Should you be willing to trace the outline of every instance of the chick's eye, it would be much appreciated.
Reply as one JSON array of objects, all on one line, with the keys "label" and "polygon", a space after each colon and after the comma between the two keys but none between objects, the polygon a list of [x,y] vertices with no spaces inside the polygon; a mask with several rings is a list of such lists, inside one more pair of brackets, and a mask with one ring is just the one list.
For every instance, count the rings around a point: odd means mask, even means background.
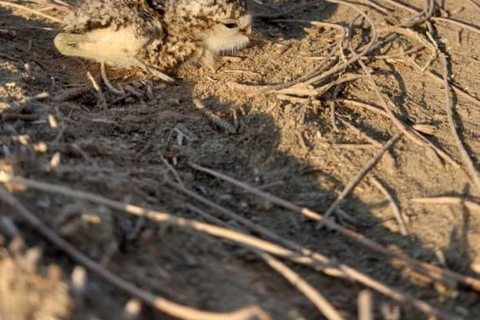
[{"label": "chick's eye", "polygon": [[230,29],[236,28],[237,26],[237,24],[233,23],[225,23],[224,26]]}]

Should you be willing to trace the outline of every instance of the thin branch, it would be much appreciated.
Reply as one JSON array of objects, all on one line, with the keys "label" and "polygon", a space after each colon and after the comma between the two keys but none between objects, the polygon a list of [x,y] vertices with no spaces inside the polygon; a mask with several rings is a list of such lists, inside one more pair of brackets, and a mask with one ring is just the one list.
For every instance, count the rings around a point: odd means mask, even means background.
[{"label": "thin branch", "polygon": [[457,130],[455,124],[453,112],[453,108],[450,97],[450,89],[448,81],[448,64],[447,59],[445,54],[439,50],[439,54],[443,65],[443,71],[445,99],[445,110],[446,108],[448,122],[453,136],[458,149],[461,155],[463,162],[470,177],[480,191],[480,179],[473,162],[465,148]]},{"label": "thin branch", "polygon": [[62,23],[62,20],[41,12],[22,5],[10,2],[4,1],[0,1],[0,6],[8,7],[18,9],[24,10],[28,12],[42,17],[58,23]]},{"label": "thin branch", "polygon": [[468,24],[462,21],[457,20],[450,18],[436,17],[432,17],[431,20],[443,22],[456,25],[468,30],[469,30],[475,33],[480,34],[480,28],[479,28],[476,26]]},{"label": "thin branch", "polygon": [[324,214],[323,219],[326,220],[332,214],[333,214],[338,206],[348,194],[350,194],[353,190],[360,182],[363,178],[378,162],[382,158],[383,154],[399,140],[402,134],[396,134],[379,150],[375,156],[368,161],[352,180],[348,183],[340,194]]},{"label": "thin branch", "polygon": [[410,12],[413,13],[418,13],[418,10],[415,9],[402,3],[392,0],[383,0],[386,2],[397,7]]},{"label": "thin branch", "polygon": [[416,203],[431,204],[462,204],[464,205],[471,210],[473,210],[479,213],[480,213],[480,203],[473,200],[471,200],[461,197],[454,197],[450,196],[450,197],[445,196],[443,197],[419,198],[416,198],[412,200],[412,201]]},{"label": "thin branch", "polygon": [[369,79],[378,98],[379,99],[384,110],[389,116],[394,124],[409,138],[417,144],[425,146],[431,148],[437,154],[450,164],[455,168],[459,168],[460,166],[456,161],[451,158],[447,153],[435,145],[429,140],[424,137],[396,117],[392,110],[390,108],[377,85],[370,72],[362,61],[358,61],[358,62],[366,74]]},{"label": "thin branch", "polygon": [[373,183],[389,201],[395,217],[399,226],[400,230],[400,233],[405,236],[409,234],[408,233],[405,224],[405,220],[397,204],[390,193],[388,191],[376,177],[372,177],[371,180]]},{"label": "thin branch", "polygon": [[478,8],[479,10],[480,8],[480,4],[478,3],[474,0],[468,0],[468,1]]},{"label": "thin branch", "polygon": [[358,307],[358,320],[374,320],[373,311],[373,305],[372,294],[369,290],[364,290],[359,293],[357,301]]},{"label": "thin branch", "polygon": [[387,14],[390,10],[382,6],[371,0],[363,0],[370,6],[384,14]]},{"label": "thin branch", "polygon": [[[278,245],[258,238],[238,232],[187,219],[177,217],[166,213],[153,210],[148,210],[142,207],[122,203],[100,196],[86,192],[71,189],[67,187],[45,183],[23,178],[6,175],[0,173],[0,182],[15,182],[23,184],[28,187],[53,193],[60,194],[104,205],[131,214],[147,218],[160,223],[167,223],[181,227],[188,228],[217,237],[222,238],[250,246],[293,261],[298,263],[307,264],[313,260],[310,258]],[[319,267],[323,266],[319,262],[322,258],[326,265],[334,266],[335,265],[329,258],[319,255],[319,261],[315,261]]]},{"label": "thin branch", "polygon": [[260,255],[266,262],[268,265],[279,273],[285,278],[309,299],[320,311],[327,319],[332,320],[339,320],[344,319],[332,305],[328,302],[329,301],[307,282],[285,264],[268,254],[261,252]]}]

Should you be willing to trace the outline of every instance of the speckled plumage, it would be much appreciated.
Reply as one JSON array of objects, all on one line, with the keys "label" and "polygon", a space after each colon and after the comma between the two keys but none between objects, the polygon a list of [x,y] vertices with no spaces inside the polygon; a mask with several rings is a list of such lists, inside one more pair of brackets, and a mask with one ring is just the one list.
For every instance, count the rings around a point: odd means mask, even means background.
[{"label": "speckled plumage", "polygon": [[147,69],[153,68],[162,72],[168,72],[183,63],[192,61],[207,65],[213,64],[215,55],[227,51],[232,51],[243,48],[249,41],[248,36],[251,30],[251,17],[248,13],[245,0],[86,0],[66,17],[63,32],[56,37],[55,46],[65,55],[78,56],[124,67],[138,66]]}]

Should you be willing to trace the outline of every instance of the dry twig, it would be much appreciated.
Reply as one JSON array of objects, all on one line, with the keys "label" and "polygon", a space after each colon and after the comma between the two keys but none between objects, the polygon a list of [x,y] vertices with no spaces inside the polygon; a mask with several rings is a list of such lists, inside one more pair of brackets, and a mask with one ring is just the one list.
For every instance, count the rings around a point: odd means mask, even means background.
[{"label": "dry twig", "polygon": [[62,20],[59,19],[49,15],[37,10],[18,4],[6,1],[0,1],[0,6],[8,7],[27,11],[28,12],[47,19],[58,23],[62,23]]},{"label": "dry twig", "polygon": [[[425,146],[430,148],[437,154],[447,162],[451,164],[453,167],[458,168],[460,167],[458,163],[454,160],[444,151],[435,145],[430,141],[408,126],[405,123],[398,119],[390,108],[377,85],[370,72],[362,61],[357,61],[363,69],[370,81],[378,98],[379,99],[384,110],[388,115],[397,128],[401,130],[405,135],[417,144]],[[394,103],[390,101],[392,104]]]},{"label": "dry twig", "polygon": [[445,107],[450,128],[456,144],[458,148],[462,158],[462,160],[470,177],[480,191],[480,179],[473,162],[465,148],[457,130],[453,117],[453,108],[452,103],[450,97],[450,90],[448,80],[448,64],[447,59],[445,54],[439,50],[443,66],[443,71],[445,99]]},{"label": "dry twig", "polygon": [[373,158],[369,160],[357,174],[345,187],[340,194],[324,214],[323,219],[326,220],[332,214],[333,214],[338,206],[343,200],[360,182],[363,178],[378,162],[382,157],[384,153],[400,139],[401,134],[396,134],[381,148]]},{"label": "dry twig", "polygon": [[364,290],[359,293],[357,301],[358,305],[358,320],[374,320],[373,313],[373,303],[372,296],[371,292],[367,290]]},{"label": "dry twig", "polygon": [[405,220],[397,204],[390,193],[388,191],[377,178],[373,176],[371,180],[373,183],[389,201],[390,205],[391,206],[400,229],[400,233],[405,236],[409,234],[408,233],[405,224]]},{"label": "dry twig", "polygon": [[480,203],[473,200],[465,199],[467,198],[448,196],[444,196],[442,197],[422,198],[418,198],[411,200],[416,203],[431,204],[448,204],[446,205],[455,204],[460,204],[464,205],[471,210],[475,211],[479,213],[480,213]]}]

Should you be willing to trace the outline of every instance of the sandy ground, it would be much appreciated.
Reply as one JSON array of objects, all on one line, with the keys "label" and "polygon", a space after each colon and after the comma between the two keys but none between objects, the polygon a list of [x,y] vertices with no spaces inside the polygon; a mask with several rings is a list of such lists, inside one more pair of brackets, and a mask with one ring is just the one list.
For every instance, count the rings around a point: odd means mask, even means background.
[{"label": "sandy ground", "polygon": [[[425,22],[406,28],[392,28],[416,15],[387,1],[377,1],[381,8],[360,0],[355,6],[287,1],[250,5],[255,16],[288,12],[282,19],[328,22],[348,28],[353,20],[351,45],[359,53],[372,38],[372,29],[366,20],[356,19],[358,7],[373,20],[377,32],[376,47],[362,59],[398,124],[387,116],[373,85],[358,62],[351,63],[330,76],[308,85],[296,86],[297,92],[259,92],[239,85],[276,85],[300,78],[317,68],[324,71],[344,62],[338,50],[339,30],[327,25],[311,26],[303,22],[256,18],[254,30],[260,39],[233,57],[220,59],[218,70],[192,67],[178,70],[175,84],[163,84],[135,70],[107,70],[111,82],[128,90],[120,96],[103,87],[101,95],[90,86],[88,71],[101,83],[97,64],[61,56],[52,44],[60,24],[25,11],[0,5],[0,169],[5,173],[68,188],[210,224],[219,223],[205,217],[204,212],[222,221],[222,226],[272,241],[198,198],[202,197],[282,237],[348,266],[396,290],[462,319],[480,319],[480,295],[464,284],[437,280],[415,272],[409,263],[372,250],[351,237],[327,227],[317,228],[316,221],[191,167],[192,163],[207,167],[303,207],[324,214],[342,191],[404,124],[407,131],[339,204],[340,210],[331,216],[338,225],[358,233],[395,252],[478,280],[480,269],[480,189],[453,135],[446,105],[441,54],[431,59],[433,46]],[[5,183],[6,190],[57,234],[114,274],[151,293],[183,305],[201,310],[229,312],[254,304],[274,319],[324,319],[315,305],[248,247],[201,232],[136,216],[93,202],[15,183]],[[23,297],[13,310],[0,302],[0,318],[7,319],[115,319],[132,296],[89,271],[87,286],[78,297],[69,278],[77,263],[32,226],[1,196],[1,213],[0,300],[13,294]],[[439,2],[430,20],[440,51],[447,53],[450,82],[465,93],[451,92],[454,127],[476,172],[479,168],[480,88],[480,7],[472,0]],[[362,282],[330,276],[303,265],[280,259],[328,300],[344,319],[357,319],[359,292],[371,291],[375,319],[428,319],[428,315],[408,302],[395,301]],[[21,2],[28,7],[60,19],[66,10],[46,4]],[[139,319],[167,319],[166,314],[144,304]],[[24,237],[25,248],[41,247],[44,253],[37,265],[35,251],[25,251],[14,235]],[[440,196],[449,203],[417,203],[413,199]],[[397,205],[407,232],[402,232],[391,203]],[[197,98],[217,120],[194,107]],[[41,309],[38,298],[59,307]],[[423,8],[423,1],[409,1],[412,8]],[[343,50],[346,59],[352,57],[345,40]],[[369,109],[350,101],[368,103]],[[338,79],[354,77],[340,85]],[[460,26],[451,21],[460,21],[468,26]]]}]

